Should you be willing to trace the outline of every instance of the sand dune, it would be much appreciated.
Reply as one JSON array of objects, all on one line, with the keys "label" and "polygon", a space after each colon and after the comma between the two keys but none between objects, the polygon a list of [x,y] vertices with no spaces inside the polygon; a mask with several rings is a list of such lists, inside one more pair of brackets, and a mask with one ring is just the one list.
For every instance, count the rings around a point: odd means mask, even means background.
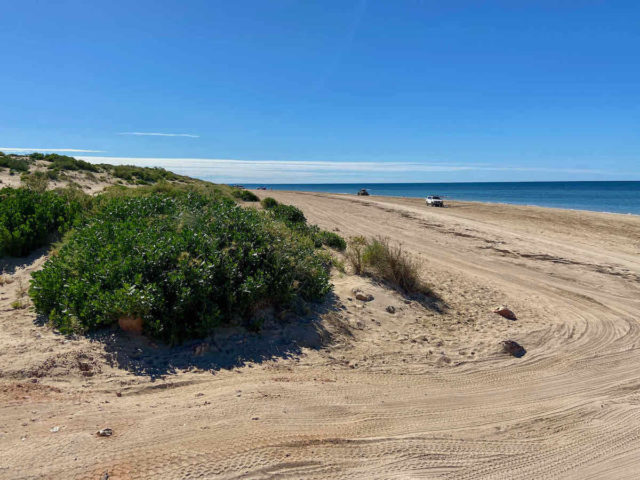
[{"label": "sand dune", "polygon": [[[423,274],[441,300],[437,305],[422,304],[360,277],[334,273],[335,299],[317,315],[333,339],[325,348],[283,352],[266,361],[248,361],[247,349],[217,344],[196,361],[171,359],[166,348],[137,339],[120,339],[121,351],[114,351],[106,340],[65,339],[41,326],[31,312],[9,308],[30,271],[43,263],[36,255],[22,265],[6,265],[12,281],[0,287],[0,479],[63,478],[99,479],[107,471],[110,479],[181,478],[380,478],[637,478],[640,474],[640,327],[640,217],[525,207],[456,202],[443,209],[428,208],[419,200],[286,192],[257,192],[301,207],[311,222],[344,235],[385,236],[400,242],[423,261]],[[523,358],[514,358],[502,352],[500,341],[513,338],[528,350]],[[513,322],[491,312],[494,307],[505,302],[519,318]],[[375,297],[367,304],[353,299],[352,288],[361,288]],[[240,357],[232,368],[221,368],[220,357],[232,353]],[[114,429],[114,436],[102,439],[94,433],[105,426]],[[394,315],[385,310],[390,304],[397,308]]]}]

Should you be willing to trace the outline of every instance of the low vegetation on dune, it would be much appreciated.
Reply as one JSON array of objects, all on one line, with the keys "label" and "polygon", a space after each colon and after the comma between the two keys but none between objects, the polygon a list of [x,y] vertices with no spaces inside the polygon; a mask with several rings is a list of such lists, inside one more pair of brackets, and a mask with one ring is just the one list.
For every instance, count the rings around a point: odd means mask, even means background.
[{"label": "low vegetation on dune", "polygon": [[65,173],[78,172],[95,179],[95,174],[105,174],[120,180],[131,185],[148,185],[163,181],[182,182],[194,181],[187,177],[181,176],[162,168],[154,167],[143,167],[128,165],[95,164],[66,155],[34,153],[27,155],[4,154],[0,151],[0,170],[9,169],[10,173],[33,173],[36,166],[41,169],[36,171],[46,176],[51,180],[65,179]]},{"label": "low vegetation on dune", "polygon": [[101,170],[95,165],[88,162],[64,155],[34,153],[28,156],[32,160],[41,160],[49,162],[48,169],[51,170],[67,170],[74,171],[81,170],[93,172],[97,172]]},{"label": "low vegetation on dune", "polygon": [[[265,210],[238,205],[235,200],[258,201],[258,197],[246,190],[181,177],[161,169],[89,164],[68,156],[35,154],[21,159],[33,169],[22,172],[22,188],[0,189],[0,256],[25,256],[36,248],[57,242],[42,270],[33,273],[29,294],[37,312],[48,317],[51,324],[64,333],[84,333],[134,319],[148,335],[173,343],[205,336],[220,325],[243,325],[256,330],[265,309],[283,310],[304,302],[322,299],[331,289],[329,272],[333,258],[322,246],[343,250],[347,243],[338,235],[308,224],[303,213],[297,207],[276,203]],[[73,171],[84,171],[86,175],[103,174],[125,179],[136,186],[108,185],[99,195],[91,196],[74,186],[49,190],[52,178],[61,178]]]},{"label": "low vegetation on dune", "polygon": [[361,236],[357,236],[350,239],[346,252],[346,257],[356,274],[361,275],[366,274],[385,282],[407,294],[431,294],[431,289],[420,279],[420,263],[404,250],[401,244],[393,243],[386,238],[367,239]]},{"label": "low vegetation on dune", "polygon": [[255,194],[248,190],[239,188],[233,188],[232,192],[232,196],[237,199],[248,202],[258,202],[260,199]]},{"label": "low vegetation on dune", "polygon": [[124,180],[132,184],[143,185],[147,185],[162,181],[174,181],[184,178],[160,167],[141,167],[126,165],[112,165],[100,164],[99,166],[102,170],[116,177]]},{"label": "low vegetation on dune", "polygon": [[30,165],[30,161],[27,159],[4,154],[3,152],[0,152],[0,169],[9,169],[10,173],[19,172],[25,172],[29,171]]},{"label": "low vegetation on dune", "polygon": [[272,197],[267,197],[263,199],[262,199],[260,203],[264,209],[270,209],[274,207],[280,203]]}]

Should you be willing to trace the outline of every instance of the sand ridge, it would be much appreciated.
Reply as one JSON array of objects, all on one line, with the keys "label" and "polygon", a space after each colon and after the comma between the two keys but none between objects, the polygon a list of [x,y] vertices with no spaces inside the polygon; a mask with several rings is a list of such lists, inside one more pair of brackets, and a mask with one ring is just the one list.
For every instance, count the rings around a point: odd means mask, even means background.
[{"label": "sand ridge", "polygon": [[[423,261],[423,274],[441,300],[438,308],[409,299],[365,278],[333,272],[334,292],[330,307],[319,310],[317,317],[333,340],[322,349],[299,348],[260,362],[249,356],[221,367],[224,345],[190,363],[191,344],[173,367],[164,347],[134,339],[118,338],[123,352],[115,352],[104,339],[64,338],[47,329],[31,311],[10,308],[31,271],[43,264],[42,254],[5,267],[12,281],[0,287],[0,478],[101,478],[107,471],[110,479],[177,478],[514,478],[637,478],[640,467],[640,383],[636,377],[640,367],[638,315],[640,302],[640,217],[526,207],[457,202],[444,209],[427,208],[422,200],[288,192],[256,192],[301,207],[310,222],[345,235],[383,235],[400,242]],[[501,352],[500,341],[513,338],[528,350],[519,360]],[[505,302],[519,315],[515,322],[493,314],[491,309]],[[361,288],[375,297],[366,303],[353,299],[352,289]],[[105,426],[114,429],[113,437],[101,438],[94,433]],[[390,304],[397,309],[393,315],[385,310]]]}]

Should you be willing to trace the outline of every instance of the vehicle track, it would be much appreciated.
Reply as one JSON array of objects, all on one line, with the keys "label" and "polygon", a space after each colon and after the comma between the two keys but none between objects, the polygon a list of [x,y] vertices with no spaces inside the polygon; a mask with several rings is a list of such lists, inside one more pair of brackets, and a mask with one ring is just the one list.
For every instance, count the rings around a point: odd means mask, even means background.
[{"label": "vehicle track", "polygon": [[[612,235],[632,239],[635,230],[621,230],[615,216],[581,214],[571,237],[548,229],[556,213],[542,209],[519,209],[501,225],[479,205],[468,210],[426,209],[409,200],[279,192],[269,192],[275,199],[301,207],[310,222],[346,235],[387,236],[423,260],[424,274],[447,305],[445,313],[430,311],[366,280],[349,276],[335,279],[337,297],[349,306],[340,320],[350,336],[322,351],[307,351],[299,358],[277,360],[219,372],[181,372],[155,384],[136,380],[119,371],[106,369],[81,385],[55,379],[62,393],[4,405],[0,443],[0,478],[99,478],[108,471],[111,479],[306,478],[312,479],[467,478],[637,478],[640,474],[640,368],[639,287],[640,261],[631,254],[625,239],[618,246],[608,237],[606,248],[594,233],[608,219]],[[374,293],[375,300],[366,306],[346,300],[355,281]],[[528,349],[520,360],[501,353],[498,342],[513,337]],[[493,304],[505,301],[519,314],[515,323],[491,314]],[[530,237],[532,211],[541,216],[539,237]],[[24,441],[16,433],[31,416],[38,416]],[[114,429],[114,437],[98,438],[94,431],[107,425]],[[514,257],[478,247],[491,244],[518,255]],[[399,305],[395,315],[383,312],[387,303]],[[54,434],[48,430],[59,423],[63,430]],[[435,361],[442,357],[452,358],[450,364]],[[610,269],[630,275],[612,275]],[[522,210],[525,220],[515,217]]]}]

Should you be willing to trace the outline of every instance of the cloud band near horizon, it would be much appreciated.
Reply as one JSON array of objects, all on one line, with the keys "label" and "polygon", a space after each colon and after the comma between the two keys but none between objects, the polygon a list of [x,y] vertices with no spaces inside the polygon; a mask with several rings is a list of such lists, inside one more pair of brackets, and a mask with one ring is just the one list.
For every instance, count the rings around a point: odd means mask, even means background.
[{"label": "cloud band near horizon", "polygon": [[[126,164],[151,167],[161,167],[176,173],[222,183],[340,183],[363,182],[409,182],[450,181],[448,173],[463,174],[467,172],[470,178],[465,181],[474,181],[473,177],[485,175],[490,178],[491,172],[507,172],[521,173],[524,178],[532,173],[547,174],[552,179],[564,175],[581,175],[591,178],[609,173],[601,170],[578,168],[557,168],[517,166],[505,166],[485,164],[470,164],[435,162],[361,162],[262,160],[253,160],[190,158],[149,158],[81,156],[82,160],[97,163]],[[621,176],[630,172],[617,172]],[[636,176],[640,176],[640,172],[631,172]]]},{"label": "cloud band near horizon", "polygon": [[64,152],[87,153],[107,153],[103,150],[78,149],[72,148],[42,148],[10,147],[0,147],[0,151],[15,152]]}]

